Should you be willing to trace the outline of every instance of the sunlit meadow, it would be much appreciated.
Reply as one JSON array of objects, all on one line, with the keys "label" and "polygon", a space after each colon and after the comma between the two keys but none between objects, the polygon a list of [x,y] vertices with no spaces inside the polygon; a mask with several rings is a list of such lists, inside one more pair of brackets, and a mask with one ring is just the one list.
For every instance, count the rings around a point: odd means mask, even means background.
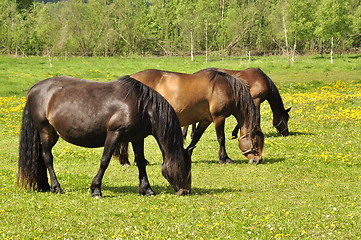
[{"label": "sunlit meadow", "polygon": [[[147,167],[151,184],[158,195],[151,197],[140,196],[137,192],[138,179],[136,166],[121,167],[114,158],[105,175],[103,185],[104,199],[92,199],[88,190],[91,181],[97,170],[102,149],[87,149],[74,146],[60,140],[54,149],[55,169],[66,193],[62,195],[26,191],[16,186],[18,140],[22,110],[25,103],[25,92],[35,81],[54,75],[76,75],[76,68],[83,68],[81,75],[88,79],[105,81],[116,78],[115,70],[110,70],[109,59],[78,58],[61,66],[65,73],[58,69],[52,70],[46,64],[46,58],[34,59],[45,62],[42,67],[27,60],[5,58],[14,62],[21,61],[24,74],[15,66],[6,65],[6,74],[0,75],[14,86],[0,89],[4,96],[0,96],[0,223],[0,236],[4,239],[361,239],[361,159],[360,155],[361,113],[361,70],[356,67],[343,71],[336,66],[322,67],[322,58],[301,59],[292,66],[285,65],[284,59],[261,58],[254,62],[271,77],[279,88],[286,107],[291,107],[290,136],[281,138],[272,126],[272,113],[267,102],[262,105],[262,129],[266,136],[264,156],[265,163],[260,165],[249,165],[238,149],[236,141],[229,138],[235,123],[233,118],[228,119],[226,128],[228,153],[237,163],[230,165],[219,165],[217,161],[218,146],[212,124],[194,151],[192,168],[193,184],[192,195],[178,198],[160,172],[162,161],[160,151],[152,137],[146,138],[146,156],[152,165]],[[232,59],[216,61],[207,64],[200,62],[186,69],[189,60],[176,58],[177,64],[183,64],[184,68],[179,67],[178,71],[191,72],[203,67],[216,66],[240,69],[253,64]],[[174,66],[163,59],[151,59],[148,66],[168,69]],[[127,67],[126,59],[116,59],[123,69],[119,75],[133,73],[135,66]],[[83,67],[83,62],[91,62],[95,69]],[[138,59],[141,63],[138,70],[144,69],[146,59]],[[318,67],[310,71],[311,59]],[[360,58],[351,58],[347,61],[357,61],[361,67]]]}]

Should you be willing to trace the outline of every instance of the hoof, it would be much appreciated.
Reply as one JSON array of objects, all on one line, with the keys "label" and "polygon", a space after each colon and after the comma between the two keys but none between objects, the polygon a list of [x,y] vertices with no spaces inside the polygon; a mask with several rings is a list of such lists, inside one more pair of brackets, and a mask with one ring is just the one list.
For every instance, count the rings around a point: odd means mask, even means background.
[{"label": "hoof", "polygon": [[176,194],[178,196],[183,196],[187,195],[191,193],[191,190],[183,189],[181,189],[177,191]]},{"label": "hoof", "polygon": [[102,197],[102,193],[100,189],[98,188],[92,188],[90,189],[91,195],[91,196],[97,199],[103,198]]},{"label": "hoof", "polygon": [[96,199],[101,199],[102,197],[102,193],[98,191],[96,191],[92,193],[91,196]]},{"label": "hoof", "polygon": [[51,191],[51,190],[49,185],[45,186],[38,186],[37,191],[42,192],[47,192]]},{"label": "hoof", "polygon": [[50,190],[52,193],[62,194],[66,193],[59,187],[52,187]]},{"label": "hoof", "polygon": [[122,167],[127,167],[131,166],[130,163],[125,163],[120,165],[122,165]]},{"label": "hoof", "polygon": [[157,194],[151,189],[142,189],[144,190],[139,190],[139,192],[141,195],[148,196],[153,196]]},{"label": "hoof", "polygon": [[259,164],[262,164],[262,158],[261,160],[257,160],[251,159],[250,161],[249,159],[249,164],[257,164],[255,165]]},{"label": "hoof", "polygon": [[224,160],[220,160],[219,163],[222,164],[230,164],[234,163],[234,161],[228,158]]}]

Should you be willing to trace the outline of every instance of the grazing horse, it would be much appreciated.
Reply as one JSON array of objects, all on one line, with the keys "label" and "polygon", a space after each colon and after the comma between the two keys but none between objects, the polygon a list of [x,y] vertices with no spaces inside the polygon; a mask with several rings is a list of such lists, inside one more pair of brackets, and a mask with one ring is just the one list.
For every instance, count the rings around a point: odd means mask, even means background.
[{"label": "grazing horse", "polygon": [[[239,139],[239,148],[251,163],[260,163],[262,160],[262,154],[264,142],[264,137],[259,124],[259,115],[252,100],[249,90],[246,85],[228,74],[210,69],[199,73],[189,74],[157,70],[153,69],[150,69],[132,74],[131,77],[145,84],[159,92],[174,108],[180,121],[181,126],[186,126],[194,123],[199,122],[198,126],[195,131],[194,136],[187,149],[193,148],[209,125],[214,121],[219,147],[219,161],[221,164],[234,162],[226,154],[224,129],[225,119],[231,115],[235,117],[241,129],[241,136]],[[127,149],[123,144],[120,159],[121,164],[130,164],[124,151]]]},{"label": "grazing horse", "polygon": [[[24,188],[63,193],[53,167],[53,156],[51,151],[60,136],[69,143],[88,148],[104,147],[99,170],[92,182],[90,188],[92,196],[98,198],[102,197],[101,188],[101,182],[115,148],[121,142],[132,142],[139,173],[139,193],[145,195],[155,195],[149,183],[146,171],[146,160],[144,156],[144,138],[149,135],[153,135],[157,141],[163,155],[162,174],[174,189],[177,195],[185,195],[191,191],[191,164],[190,153],[183,148],[183,139],[180,125],[176,114],[171,106],[159,93],[128,76],[121,77],[117,80],[109,82],[93,82],[64,76],[51,78],[38,82],[29,90],[23,114],[20,139],[18,169],[18,184]],[[47,170],[50,172],[51,187],[48,182]]]},{"label": "grazing horse", "polygon": [[[289,112],[292,108],[285,109],[282,99],[276,86],[272,80],[259,68],[250,68],[243,70],[238,71],[234,70],[230,70],[215,68],[211,68],[215,70],[224,72],[233,76],[240,80],[245,82],[248,86],[256,108],[260,111],[260,104],[266,100],[268,101],[272,110],[273,114],[273,126],[277,129],[279,133],[285,136],[289,135],[288,120],[289,122]],[[237,125],[232,132],[232,137],[237,139],[237,133],[240,127]],[[186,126],[183,130],[184,137],[186,136],[187,128]],[[193,130],[195,127],[193,125]]]}]

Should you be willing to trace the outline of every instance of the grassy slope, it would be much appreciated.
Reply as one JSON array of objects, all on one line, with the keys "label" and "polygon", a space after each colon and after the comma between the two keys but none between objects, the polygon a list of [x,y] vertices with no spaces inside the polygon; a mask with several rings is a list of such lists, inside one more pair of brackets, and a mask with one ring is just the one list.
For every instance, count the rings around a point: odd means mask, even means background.
[{"label": "grassy slope", "polygon": [[[327,59],[312,57],[301,57],[290,68],[283,57],[254,58],[251,63],[244,59],[232,58],[224,60],[211,59],[210,63],[205,63],[202,57],[193,62],[183,58],[136,58],[132,59],[112,58],[54,58],[50,69],[48,59],[39,57],[19,58],[0,57],[0,144],[0,236],[4,238],[46,239],[63,238],[135,239],[161,239],[165,238],[212,239],[265,239],[276,238],[307,239],[356,239],[361,237],[360,219],[361,173],[361,163],[359,146],[361,131],[361,62],[357,55],[337,58],[334,65],[330,65]],[[30,86],[41,79],[57,75],[67,75],[99,81],[109,80],[147,68],[156,68],[174,71],[193,72],[205,67],[219,67],[241,69],[252,66],[261,67],[276,83],[284,99],[286,107],[292,106],[290,127],[292,135],[285,138],[278,136],[271,124],[272,116],[267,104],[262,105],[262,129],[266,135],[265,164],[256,166],[246,164],[246,159],[240,154],[235,141],[227,140],[227,152],[237,163],[233,165],[218,165],[217,160],[218,147],[212,125],[206,132],[194,152],[192,169],[193,181],[193,195],[177,198],[160,172],[161,156],[155,142],[150,136],[146,143],[146,156],[152,164],[148,168],[149,177],[157,196],[149,198],[137,195],[137,167],[122,168],[114,160],[106,173],[103,184],[103,193],[106,197],[101,200],[92,199],[89,194],[88,187],[97,169],[101,150],[79,148],[61,141],[54,149],[56,171],[66,194],[60,195],[24,191],[15,187],[18,131],[20,121],[22,97]],[[230,117],[227,126],[228,137],[235,121]]]}]

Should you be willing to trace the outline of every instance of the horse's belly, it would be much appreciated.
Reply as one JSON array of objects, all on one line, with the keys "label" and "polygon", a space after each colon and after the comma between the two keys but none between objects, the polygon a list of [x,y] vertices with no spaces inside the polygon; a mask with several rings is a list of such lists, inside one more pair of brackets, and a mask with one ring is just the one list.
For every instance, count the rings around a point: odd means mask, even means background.
[{"label": "horse's belly", "polygon": [[106,137],[105,134],[87,133],[89,134],[81,134],[71,133],[73,134],[66,133],[62,134],[61,132],[58,132],[61,138],[68,142],[78,146],[86,147],[90,148],[103,147],[105,142]]},{"label": "horse's belly", "polygon": [[212,120],[211,113],[210,113],[208,105],[206,106],[197,106],[185,109],[185,110],[180,111],[176,111],[178,117],[180,122],[181,126],[187,126],[191,124],[203,121],[207,121],[212,122]]}]

